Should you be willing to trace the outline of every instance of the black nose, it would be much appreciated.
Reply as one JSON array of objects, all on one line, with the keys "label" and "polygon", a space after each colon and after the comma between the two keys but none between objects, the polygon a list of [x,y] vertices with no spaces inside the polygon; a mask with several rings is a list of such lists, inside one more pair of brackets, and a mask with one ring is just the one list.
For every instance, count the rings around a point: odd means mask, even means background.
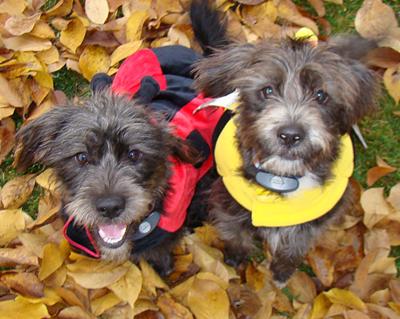
[{"label": "black nose", "polygon": [[110,196],[106,196],[98,198],[95,203],[97,211],[103,216],[105,217],[109,217],[110,218],[119,216],[121,214],[125,207],[125,199],[122,197],[115,195],[108,195]]},{"label": "black nose", "polygon": [[292,126],[287,126],[283,127],[278,130],[277,135],[279,139],[284,145],[289,146],[293,146],[299,144],[304,138],[305,134],[304,129],[299,126],[291,125]]}]

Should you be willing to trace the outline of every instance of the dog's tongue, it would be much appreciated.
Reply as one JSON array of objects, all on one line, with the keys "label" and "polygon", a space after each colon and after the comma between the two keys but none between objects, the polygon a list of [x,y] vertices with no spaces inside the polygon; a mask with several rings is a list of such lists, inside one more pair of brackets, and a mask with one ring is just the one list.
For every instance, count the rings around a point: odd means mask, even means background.
[{"label": "dog's tongue", "polygon": [[104,240],[107,242],[116,242],[121,241],[126,231],[127,225],[123,224],[103,224],[98,226],[99,230],[99,234],[102,238]]}]

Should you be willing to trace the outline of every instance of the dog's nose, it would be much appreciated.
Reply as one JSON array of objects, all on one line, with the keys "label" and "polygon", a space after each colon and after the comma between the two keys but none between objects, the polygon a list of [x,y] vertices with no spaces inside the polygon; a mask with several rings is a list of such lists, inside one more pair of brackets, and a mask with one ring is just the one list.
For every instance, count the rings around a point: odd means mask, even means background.
[{"label": "dog's nose", "polygon": [[98,198],[95,203],[97,211],[103,216],[105,217],[109,217],[110,218],[119,216],[121,214],[125,207],[125,200],[123,197],[115,195],[109,195],[111,196],[106,196]]},{"label": "dog's nose", "polygon": [[289,146],[293,146],[299,144],[304,138],[305,134],[304,129],[299,126],[287,126],[280,128],[277,133],[277,135],[280,140],[284,145]]}]

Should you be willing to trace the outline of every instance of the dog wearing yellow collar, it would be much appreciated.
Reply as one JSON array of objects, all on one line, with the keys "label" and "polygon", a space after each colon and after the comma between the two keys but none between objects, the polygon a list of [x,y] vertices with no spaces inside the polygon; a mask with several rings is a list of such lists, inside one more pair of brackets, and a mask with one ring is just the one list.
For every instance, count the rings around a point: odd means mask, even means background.
[{"label": "dog wearing yellow collar", "polygon": [[[324,228],[344,211],[350,209],[353,197],[349,179],[353,171],[353,146],[349,135],[353,126],[364,116],[375,110],[378,88],[376,76],[360,61],[375,44],[356,36],[338,37],[317,45],[315,35],[311,42],[297,39],[275,42],[270,40],[252,44],[230,44],[197,64],[195,87],[204,92],[206,96],[221,97],[206,105],[223,106],[232,109],[226,113],[226,125],[220,127],[215,137],[215,161],[220,178],[213,184],[211,194],[211,218],[225,244],[226,260],[236,263],[243,261],[254,249],[257,240],[267,243],[272,254],[271,269],[276,282],[285,283],[302,261],[314,239]],[[211,9],[205,5],[205,17],[212,16]]]}]

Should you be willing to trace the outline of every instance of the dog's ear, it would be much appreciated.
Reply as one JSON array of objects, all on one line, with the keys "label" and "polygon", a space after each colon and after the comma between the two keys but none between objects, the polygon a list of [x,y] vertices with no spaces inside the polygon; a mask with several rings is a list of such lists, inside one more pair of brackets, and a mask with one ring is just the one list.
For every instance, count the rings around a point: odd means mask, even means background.
[{"label": "dog's ear", "polygon": [[168,142],[172,149],[172,153],[182,161],[188,163],[192,164],[196,164],[203,160],[203,159],[200,153],[190,142],[191,141],[186,141],[180,138],[176,137],[171,134],[168,139]]},{"label": "dog's ear", "polygon": [[222,96],[230,93],[235,90],[235,79],[241,75],[241,71],[247,67],[252,63],[253,57],[255,50],[254,46],[247,44],[249,45],[232,45],[228,46],[222,50],[218,50],[213,54],[206,58],[200,60],[195,67],[195,87],[198,91],[202,91],[207,96],[213,97]]},{"label": "dog's ear", "polygon": [[341,93],[345,107],[345,112],[346,124],[342,131],[347,131],[362,118],[367,115],[372,113],[377,110],[377,102],[380,90],[378,78],[374,71],[368,68],[363,61],[369,51],[376,47],[376,42],[364,39],[355,35],[350,36],[341,36],[334,38],[328,42],[329,50],[335,53],[341,57],[343,70],[340,71],[342,77],[347,82]]},{"label": "dog's ear", "polygon": [[74,111],[77,107],[57,107],[42,115],[38,118],[26,124],[20,128],[16,135],[17,148],[15,154],[15,162],[18,170],[23,171],[33,164],[37,162],[48,166],[51,162],[51,153],[54,146],[54,141],[58,134],[71,119]]}]

